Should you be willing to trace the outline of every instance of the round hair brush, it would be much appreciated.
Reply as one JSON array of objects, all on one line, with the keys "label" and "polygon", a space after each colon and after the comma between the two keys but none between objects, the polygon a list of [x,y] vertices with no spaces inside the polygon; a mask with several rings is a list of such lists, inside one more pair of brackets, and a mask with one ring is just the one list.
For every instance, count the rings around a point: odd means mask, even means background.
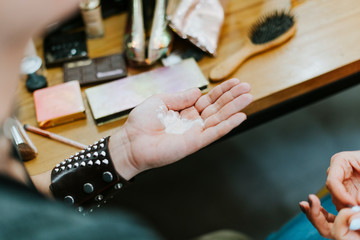
[{"label": "round hair brush", "polygon": [[282,11],[276,11],[261,18],[250,28],[249,35],[243,47],[225,60],[213,68],[210,73],[210,79],[213,81],[219,81],[224,79],[232,73],[246,60],[252,56],[275,47],[285,42],[295,34],[296,30],[296,23],[293,15],[288,12]]}]

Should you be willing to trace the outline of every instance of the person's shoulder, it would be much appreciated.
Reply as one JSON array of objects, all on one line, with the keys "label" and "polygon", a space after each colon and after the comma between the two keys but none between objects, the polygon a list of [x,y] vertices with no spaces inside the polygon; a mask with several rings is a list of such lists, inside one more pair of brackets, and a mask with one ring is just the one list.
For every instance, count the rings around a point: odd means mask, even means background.
[{"label": "person's shoulder", "polygon": [[162,238],[140,218],[130,213],[120,209],[113,209],[110,211],[104,212],[101,208],[85,216],[80,213],[76,212],[74,208],[65,205],[59,202],[49,200],[33,191],[28,191],[20,185],[18,187],[16,182],[14,183],[3,178],[0,178],[0,239],[29,239],[29,236],[34,239],[127,239],[155,239],[160,239]]}]

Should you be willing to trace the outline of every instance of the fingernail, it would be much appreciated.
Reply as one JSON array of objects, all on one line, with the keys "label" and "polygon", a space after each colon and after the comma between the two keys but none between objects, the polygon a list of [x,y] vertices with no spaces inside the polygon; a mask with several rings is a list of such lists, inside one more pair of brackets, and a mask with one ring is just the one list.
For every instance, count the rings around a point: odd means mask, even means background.
[{"label": "fingernail", "polygon": [[349,229],[350,230],[355,231],[360,229],[360,218],[356,218],[358,219],[353,219],[350,224]]},{"label": "fingernail", "polygon": [[305,210],[305,208],[299,203],[300,210],[304,213],[306,213]]},{"label": "fingernail", "polygon": [[360,210],[360,206],[354,206],[350,209],[354,212],[359,212]]},{"label": "fingernail", "polygon": [[250,90],[251,87],[249,83],[245,82],[243,82],[242,85]]}]

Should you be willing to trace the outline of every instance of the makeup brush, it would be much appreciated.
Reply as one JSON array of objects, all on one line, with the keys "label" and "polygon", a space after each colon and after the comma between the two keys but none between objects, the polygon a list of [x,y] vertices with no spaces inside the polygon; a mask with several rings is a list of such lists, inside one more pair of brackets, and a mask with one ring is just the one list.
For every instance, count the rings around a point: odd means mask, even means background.
[{"label": "makeup brush", "polygon": [[29,137],[27,133],[25,131],[19,120],[15,117],[13,117],[15,125],[17,126],[17,128],[27,144],[33,149],[36,155],[38,154],[38,151],[36,147]]},{"label": "makeup brush", "polygon": [[81,143],[75,141],[64,137],[59,135],[42,129],[32,126],[28,124],[24,124],[23,128],[26,130],[42,136],[47,137],[54,140],[64,143],[77,148],[82,149],[87,148],[87,145],[85,145]]},{"label": "makeup brush", "polygon": [[13,125],[10,127],[10,131],[12,135],[14,142],[18,149],[18,151],[23,161],[28,161],[34,159],[36,156],[37,155],[33,148],[28,144],[26,142],[22,136],[18,129],[15,125]]},{"label": "makeup brush", "polygon": [[210,79],[213,81],[219,81],[224,79],[234,72],[237,68],[249,58],[257,54],[265,51],[284,43],[291,38],[295,34],[297,27],[294,17],[290,12],[282,11],[276,11],[261,18],[250,28],[249,35],[243,47],[225,60],[213,68],[210,73]]}]

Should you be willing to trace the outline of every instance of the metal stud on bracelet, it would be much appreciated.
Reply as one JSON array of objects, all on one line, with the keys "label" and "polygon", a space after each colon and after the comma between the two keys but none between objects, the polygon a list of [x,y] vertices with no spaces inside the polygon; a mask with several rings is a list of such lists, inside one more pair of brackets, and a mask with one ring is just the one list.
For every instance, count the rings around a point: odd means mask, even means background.
[{"label": "metal stud on bracelet", "polygon": [[79,212],[84,212],[84,205],[88,206],[92,202],[98,206],[106,202],[107,199],[112,197],[115,191],[117,191],[122,188],[128,182],[118,175],[111,160],[108,148],[109,136],[98,141],[77,153],[56,165],[52,172],[51,177],[52,182],[50,188],[55,197],[64,201],[69,204],[83,207],[78,209]]}]

